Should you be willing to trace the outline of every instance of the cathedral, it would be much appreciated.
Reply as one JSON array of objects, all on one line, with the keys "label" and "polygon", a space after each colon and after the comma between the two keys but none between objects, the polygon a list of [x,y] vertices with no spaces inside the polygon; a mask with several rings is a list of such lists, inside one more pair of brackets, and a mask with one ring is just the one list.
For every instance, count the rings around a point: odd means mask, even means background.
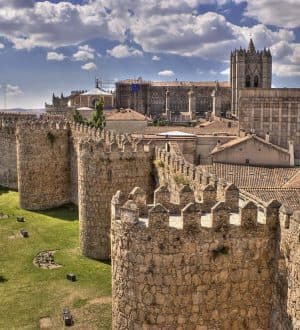
[{"label": "cathedral", "polygon": [[259,88],[270,89],[272,82],[272,58],[270,50],[265,49],[262,51],[256,51],[254,44],[251,38],[247,50],[243,49],[235,50],[231,55],[230,77],[232,98],[231,105],[232,113],[236,116],[238,116],[238,111],[239,91],[244,88]]},{"label": "cathedral", "polygon": [[[258,136],[267,140],[274,144],[289,150],[294,149],[296,166],[300,164],[300,122],[298,123],[300,116],[300,88],[272,88],[272,57],[270,49],[256,50],[253,40],[250,39],[247,49],[235,49],[230,55],[230,82],[185,82],[181,81],[167,82],[157,82],[145,81],[141,79],[120,81],[116,83],[116,107],[132,108],[153,118],[165,115],[169,112],[173,115],[172,118],[182,118],[181,113],[194,113],[196,118],[203,117],[208,114],[214,117],[229,117],[238,120],[241,131],[245,133],[254,133]],[[195,99],[193,105],[194,109],[191,109],[191,91]]]},{"label": "cathedral", "polygon": [[[180,81],[162,82],[146,81],[141,78],[124,80],[116,82],[116,89],[114,94],[110,94],[108,102],[110,107],[114,106],[118,109],[133,109],[153,119],[165,117],[169,122],[186,123],[195,122],[201,117],[214,118],[226,117],[238,120],[240,131],[245,133],[253,133],[264,139],[287,150],[293,149],[296,165],[300,165],[300,122],[298,123],[300,116],[300,88],[272,88],[272,57],[270,49],[257,50],[252,39],[250,39],[247,49],[235,49],[230,56],[230,82],[206,81]],[[69,97],[53,98],[53,105],[47,107],[47,111],[61,114],[71,108],[67,105],[72,104],[72,110],[83,105],[73,101],[78,99],[78,95],[82,94],[82,101],[85,96],[81,93],[72,93]]]},{"label": "cathedral", "polygon": [[119,108],[131,108],[153,117],[161,116],[166,110],[166,102],[170,111],[174,114],[174,118],[178,117],[181,112],[188,112],[189,99],[188,94],[193,91],[196,99],[194,111],[198,117],[204,117],[206,113],[214,112],[214,97],[218,95],[217,107],[216,111],[218,116],[225,116],[228,112],[234,116],[238,117],[238,107],[239,91],[244,88],[271,88],[272,72],[272,57],[269,49],[265,49],[261,51],[256,50],[252,39],[250,39],[248,49],[237,49],[231,53],[230,78],[230,82],[205,81],[197,82],[176,81],[170,82],[159,82],[145,81],[141,78],[134,80],[130,79],[116,82],[116,106]]}]

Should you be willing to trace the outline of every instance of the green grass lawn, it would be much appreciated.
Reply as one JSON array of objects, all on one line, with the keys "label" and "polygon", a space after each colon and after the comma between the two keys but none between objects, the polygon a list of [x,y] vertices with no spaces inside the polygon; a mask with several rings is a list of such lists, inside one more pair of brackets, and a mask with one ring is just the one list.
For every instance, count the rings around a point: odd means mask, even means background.
[{"label": "green grass lawn", "polygon": [[[69,307],[74,318],[74,324],[73,329],[111,329],[111,268],[109,264],[99,262],[81,256],[79,249],[78,215],[74,207],[65,207],[40,213],[26,211],[19,208],[18,203],[18,193],[0,189],[0,212],[8,215],[9,219],[0,219],[0,329],[40,329],[40,317],[50,317],[49,329],[64,329],[61,317],[63,307]],[[63,267],[51,270],[38,268],[32,264],[34,258],[40,251],[57,250],[54,261]],[[74,283],[65,279],[68,272],[76,273],[78,280]],[[20,238],[19,231],[23,228],[29,231],[29,238]],[[16,223],[16,216],[25,216],[25,223]]]}]

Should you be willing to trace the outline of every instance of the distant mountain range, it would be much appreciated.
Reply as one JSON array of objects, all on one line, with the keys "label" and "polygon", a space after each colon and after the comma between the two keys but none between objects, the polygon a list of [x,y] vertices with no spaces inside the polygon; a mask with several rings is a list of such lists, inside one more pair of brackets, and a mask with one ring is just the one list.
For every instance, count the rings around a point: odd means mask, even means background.
[{"label": "distant mountain range", "polygon": [[44,107],[43,109],[32,109],[16,108],[13,108],[9,109],[0,109],[0,112],[11,112],[26,113],[24,112],[29,113],[39,113],[37,114],[41,113],[45,112],[45,111]]}]

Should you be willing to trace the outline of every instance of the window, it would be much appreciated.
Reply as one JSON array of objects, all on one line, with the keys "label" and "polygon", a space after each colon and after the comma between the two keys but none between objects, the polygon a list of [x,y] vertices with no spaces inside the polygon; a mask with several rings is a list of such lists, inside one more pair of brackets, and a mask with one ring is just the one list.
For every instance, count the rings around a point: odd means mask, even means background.
[{"label": "window", "polygon": [[246,78],[246,86],[247,88],[251,87],[251,79],[249,75],[247,75]]},{"label": "window", "polygon": [[254,87],[259,87],[259,79],[257,75],[254,77]]},{"label": "window", "polygon": [[246,159],[245,162],[247,164],[251,163],[250,162],[249,159]]}]

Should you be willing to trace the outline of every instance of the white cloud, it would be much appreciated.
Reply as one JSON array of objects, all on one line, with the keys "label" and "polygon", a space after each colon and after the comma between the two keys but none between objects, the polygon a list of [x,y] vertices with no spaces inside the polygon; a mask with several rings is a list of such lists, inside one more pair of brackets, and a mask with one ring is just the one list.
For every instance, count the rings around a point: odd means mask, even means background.
[{"label": "white cloud", "polygon": [[299,77],[300,75],[300,65],[292,64],[288,64],[274,63],[273,66],[273,72],[276,76],[283,77]]},{"label": "white cloud", "polygon": [[145,18],[145,20],[141,19],[137,21],[132,25],[132,29],[135,41],[146,51],[151,52],[157,52],[157,51],[185,56],[197,56],[210,57],[212,52],[217,55],[221,49],[232,47],[232,45],[237,38],[237,35],[233,25],[226,21],[224,17],[215,13],[209,12],[195,17],[190,14],[175,14],[167,16],[154,16]]},{"label": "white cloud", "polygon": [[230,68],[228,68],[220,72],[220,74],[225,75],[229,75],[230,73]]},{"label": "white cloud", "polygon": [[112,56],[116,58],[124,58],[134,56],[142,56],[143,54],[143,52],[139,50],[128,46],[124,44],[119,44],[121,45],[116,46],[110,50],[107,50],[107,53]]},{"label": "white cloud", "polygon": [[174,72],[171,70],[165,70],[161,71],[157,74],[160,76],[169,77],[174,76]]},{"label": "white cloud", "polygon": [[256,1],[252,0],[248,0],[245,15],[256,19],[260,22],[267,24],[289,28],[295,28],[300,27],[300,19],[299,21],[300,13],[300,9],[299,0],[262,0]]},{"label": "white cloud", "polygon": [[247,45],[249,37],[249,33],[252,33],[256,44],[260,48],[266,46],[268,47],[281,40],[292,41],[295,37],[293,31],[282,29],[273,31],[262,24],[258,24],[250,28],[237,26],[227,21],[225,17],[219,14],[211,12],[208,12],[202,15],[194,16],[190,14],[175,14],[167,16],[161,16],[157,15],[138,20],[132,24],[132,32],[134,37],[134,41],[142,47],[145,52],[157,52],[173,54],[184,56],[196,56],[208,59],[214,58],[218,60],[228,60],[230,52],[232,49]]},{"label": "white cloud", "polygon": [[0,43],[0,49],[4,49],[5,47],[6,46],[2,43]]},{"label": "white cloud", "polygon": [[47,55],[47,60],[52,61],[62,61],[67,57],[64,54],[55,52],[48,52]]},{"label": "white cloud", "polygon": [[[224,2],[226,0],[183,0],[175,2],[172,0],[163,0],[159,2],[156,0],[147,0],[146,3],[139,0],[124,0],[121,4],[119,0],[93,0],[85,1],[81,4],[75,4],[66,1],[62,1],[55,3],[48,1],[18,0],[12,0],[8,1],[0,0],[0,35],[10,40],[18,50],[25,48],[30,49],[39,46],[57,48],[63,46],[80,44],[85,41],[101,37],[112,40],[116,40],[122,43],[125,39],[128,31],[132,31],[133,26],[138,19],[144,22],[152,16],[157,16],[161,18],[185,13],[192,18],[192,9],[204,3],[213,4]],[[132,11],[133,15],[129,18],[128,10]]]},{"label": "white cloud", "polygon": [[[36,47],[49,47],[56,48],[61,46],[74,45],[92,39],[99,37],[122,41],[124,40],[127,24],[125,20],[116,16],[112,17],[107,11],[101,0],[89,1],[82,4],[72,4],[71,2],[63,1],[57,3],[53,3],[49,1],[36,1],[33,6],[17,6],[7,5],[10,1],[6,1],[4,5],[0,5],[0,36],[4,37],[13,43],[15,48],[20,49],[30,49]],[[16,3],[20,0],[13,0]],[[22,2],[30,2],[26,0]]]},{"label": "white cloud", "polygon": [[160,61],[160,57],[156,55],[155,54],[152,58],[153,61]]},{"label": "white cloud", "polygon": [[16,85],[7,84],[5,85],[0,85],[0,88],[6,91],[7,96],[18,96],[23,94],[23,92],[20,87]]},{"label": "white cloud", "polygon": [[89,71],[96,70],[97,68],[96,64],[92,62],[88,62],[90,63],[87,63],[81,66],[82,69],[85,70]]},{"label": "white cloud", "polygon": [[300,44],[296,43],[289,43],[282,41],[270,47],[273,55],[273,73],[280,77],[291,77],[296,76],[296,77],[300,76]]},{"label": "white cloud", "polygon": [[82,45],[84,46],[79,46],[77,52],[73,54],[72,58],[76,61],[89,61],[94,59],[95,55],[95,50],[88,45]]},{"label": "white cloud", "polygon": [[[119,45],[107,51],[108,54],[117,58],[123,58],[131,56],[141,56],[143,52],[175,54],[182,56],[191,56],[209,59],[213,58],[220,61],[229,61],[229,54],[232,49],[246,46],[251,32],[257,48],[268,47],[273,47],[280,42],[285,42],[287,46],[277,45],[277,59],[281,58],[295,40],[295,33],[288,27],[299,26],[299,0],[288,0],[284,2],[277,0],[248,1],[246,15],[253,17],[266,24],[272,21],[284,28],[278,29],[271,29],[262,24],[256,24],[250,28],[246,26],[239,26],[227,21],[225,17],[215,12],[200,14],[196,11],[202,4],[216,4],[221,5],[232,0],[182,0],[178,1],[170,0],[143,0],[89,0],[79,4],[63,1],[56,3],[48,1],[17,0],[0,0],[0,36],[12,42],[16,49],[29,49],[40,46],[54,49],[63,46],[78,45],[99,37],[106,39],[117,41]],[[72,58],[73,60],[91,62],[99,55],[89,45],[79,46]],[[129,34],[138,47],[130,47],[125,44],[125,39]],[[233,0],[237,3],[246,2],[242,0]],[[128,16],[128,9],[133,14]]]}]

